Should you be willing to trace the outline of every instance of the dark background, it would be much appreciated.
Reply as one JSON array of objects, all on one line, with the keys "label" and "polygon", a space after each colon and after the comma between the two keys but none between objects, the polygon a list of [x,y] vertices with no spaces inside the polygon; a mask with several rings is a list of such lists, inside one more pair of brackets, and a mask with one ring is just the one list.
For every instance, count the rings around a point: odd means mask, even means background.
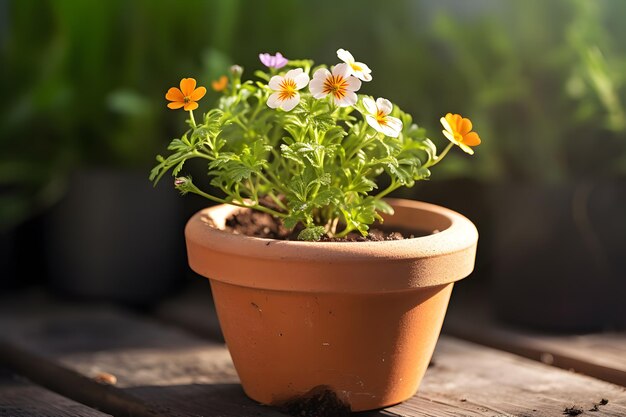
[{"label": "dark background", "polygon": [[[318,62],[335,63],[337,48],[346,48],[372,68],[374,80],[367,85],[367,94],[387,97],[414,115],[440,148],[446,145],[437,122],[441,115],[451,111],[471,118],[483,141],[472,158],[456,149],[434,172],[432,179],[396,195],[443,204],[464,213],[477,224],[481,235],[476,272],[464,287],[475,286],[504,321],[543,329],[569,331],[625,327],[624,303],[626,274],[626,24],[626,2],[619,0],[530,0],[312,1],[0,0],[0,243],[0,288],[3,292],[42,286],[63,296],[83,300],[102,299],[135,306],[150,306],[181,288],[191,278],[185,262],[182,230],[186,217],[207,203],[193,198],[179,198],[166,180],[154,190],[146,179],[155,157],[180,132],[185,114],[167,110],[164,92],[184,77],[193,77],[207,87],[234,63],[244,66],[244,78],[260,67],[257,53],[281,51],[287,58],[312,58]],[[217,96],[211,91],[201,103],[205,110]]]}]

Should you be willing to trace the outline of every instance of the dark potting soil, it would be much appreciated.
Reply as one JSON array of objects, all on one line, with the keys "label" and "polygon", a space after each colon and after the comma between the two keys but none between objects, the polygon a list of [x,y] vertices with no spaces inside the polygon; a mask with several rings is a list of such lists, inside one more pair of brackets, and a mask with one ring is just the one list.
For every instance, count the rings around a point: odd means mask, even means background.
[{"label": "dark potting soil", "polygon": [[[238,234],[255,237],[282,240],[297,240],[298,235],[304,228],[300,225],[296,226],[293,230],[289,230],[284,227],[281,222],[277,220],[269,214],[251,210],[243,210],[235,213],[226,219],[225,230]],[[429,235],[431,232],[424,232],[418,233],[411,231],[398,230],[392,231],[388,231],[379,226],[370,229],[368,236],[364,237],[358,232],[349,234],[345,237],[341,238],[332,238],[324,237],[319,241],[324,242],[354,242],[377,241],[387,241],[400,240]]]}]

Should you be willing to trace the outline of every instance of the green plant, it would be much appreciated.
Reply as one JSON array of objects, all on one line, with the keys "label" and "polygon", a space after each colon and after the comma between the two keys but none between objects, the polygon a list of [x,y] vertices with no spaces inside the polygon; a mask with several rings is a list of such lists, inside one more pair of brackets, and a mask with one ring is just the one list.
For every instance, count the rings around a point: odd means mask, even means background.
[{"label": "green plant", "polygon": [[[177,177],[187,161],[194,158],[207,160],[210,184],[223,192],[224,198],[202,191],[189,177],[178,177],[174,185],[183,193],[195,193],[216,202],[232,204],[265,212],[281,220],[286,228],[291,229],[300,224],[304,227],[297,237],[302,240],[317,240],[323,235],[342,237],[355,230],[366,236],[371,223],[382,219],[379,213],[391,213],[392,209],[382,198],[399,187],[411,187],[415,181],[429,178],[431,169],[456,144],[468,153],[473,153],[470,147],[480,144],[479,136],[472,130],[471,122],[458,115],[449,114],[441,120],[450,143],[440,155],[423,129],[414,124],[411,116],[381,97],[375,101],[371,97],[357,94],[362,81],[371,81],[371,72],[365,64],[355,61],[350,52],[340,49],[337,56],[345,62],[332,67],[332,73],[322,65],[311,70],[313,62],[308,60],[288,61],[279,54],[272,56],[262,53],[261,60],[269,69],[269,73],[258,71],[254,73],[261,81],[241,81],[241,67],[234,67],[229,88],[220,83],[225,92],[217,107],[208,111],[199,124],[192,113],[207,90],[190,78],[182,79],[180,89],[171,87],[166,96],[169,108],[189,110],[189,129],[181,138],[173,139],[168,149],[173,152],[166,158],[157,156],[158,165],[152,170],[150,179],[156,183],[168,171]],[[371,193],[378,188],[376,180],[383,172],[389,176],[389,185],[377,194]],[[277,72],[283,68],[292,68],[286,72]],[[314,75],[309,83],[309,72]]]}]

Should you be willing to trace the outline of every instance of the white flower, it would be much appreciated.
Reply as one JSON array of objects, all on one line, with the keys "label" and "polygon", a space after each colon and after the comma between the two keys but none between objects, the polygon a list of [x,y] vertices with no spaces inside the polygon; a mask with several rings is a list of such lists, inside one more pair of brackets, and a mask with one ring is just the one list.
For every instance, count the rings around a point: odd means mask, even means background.
[{"label": "white flower", "polygon": [[309,82],[309,77],[300,67],[289,71],[283,76],[273,76],[270,80],[268,86],[274,91],[267,100],[267,105],[271,108],[281,108],[286,111],[292,110],[300,101],[300,95],[297,91],[305,87]]},{"label": "white flower", "polygon": [[361,87],[361,81],[350,74],[350,67],[346,64],[338,64],[332,68],[332,73],[326,69],[322,68],[317,70],[314,74],[309,86],[310,91],[315,99],[325,98],[328,94],[332,94],[334,102],[337,106],[344,107],[350,106],[356,104],[358,98],[355,92]]},{"label": "white flower", "polygon": [[378,98],[375,103],[374,100],[366,96],[362,101],[365,108],[369,114],[365,114],[365,119],[370,126],[376,130],[390,137],[397,137],[402,130],[403,126],[402,122],[398,118],[390,116],[393,106],[389,100],[382,98]]},{"label": "white flower", "polygon": [[351,74],[363,81],[368,82],[372,80],[371,71],[369,67],[365,64],[361,62],[356,62],[352,54],[348,51],[343,49],[338,49],[337,54],[338,58],[340,59],[350,67]]}]

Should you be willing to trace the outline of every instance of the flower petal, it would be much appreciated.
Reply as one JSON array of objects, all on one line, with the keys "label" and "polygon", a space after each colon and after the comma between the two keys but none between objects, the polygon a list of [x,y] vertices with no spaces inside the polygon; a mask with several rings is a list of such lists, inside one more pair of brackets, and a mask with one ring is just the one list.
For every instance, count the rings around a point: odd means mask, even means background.
[{"label": "flower petal", "polygon": [[381,97],[376,100],[376,105],[379,110],[383,112],[383,114],[387,115],[388,114],[392,111],[393,107],[392,103],[388,100],[384,98]]},{"label": "flower petal", "polygon": [[381,125],[381,132],[387,136],[392,137],[398,137],[399,135],[399,131],[395,129],[388,125]]},{"label": "flower petal", "polygon": [[271,57],[269,53],[261,53],[260,55],[259,53],[259,58],[263,65],[270,67],[271,61]]},{"label": "flower petal", "polygon": [[351,91],[346,91],[345,95],[342,98],[338,99],[334,96],[333,96],[335,104],[340,107],[346,107],[354,105],[358,100],[357,94]]},{"label": "flower petal", "polygon": [[468,146],[462,143],[458,143],[459,147],[465,152],[471,155],[475,154],[474,153],[474,151]]},{"label": "flower petal", "polygon": [[195,89],[190,96],[190,99],[193,101],[197,101],[204,97],[204,96],[206,93],[206,88],[201,86]]},{"label": "flower petal", "polygon": [[289,78],[294,79],[301,73],[303,73],[303,72],[302,68],[297,68],[289,71],[285,74],[285,78]]},{"label": "flower petal", "polygon": [[469,133],[463,137],[463,143],[469,146],[476,146],[480,145],[481,141],[480,137],[479,136],[476,132],[471,132]]},{"label": "flower petal", "polygon": [[171,87],[167,92],[165,96],[166,99],[172,101],[182,101],[184,100],[184,96],[180,89],[179,89],[175,87]]},{"label": "flower petal", "polygon": [[332,69],[332,75],[337,76],[341,76],[345,78],[347,78],[351,73],[351,69],[349,65],[345,63],[335,65]]},{"label": "flower petal", "polygon": [[372,76],[368,73],[365,73],[361,71],[359,71],[354,73],[354,76],[363,81],[368,82],[372,80]]},{"label": "flower petal", "polygon": [[184,105],[184,110],[187,111],[194,110],[198,108],[198,103],[193,101],[191,101],[185,104]]},{"label": "flower petal", "polygon": [[[309,89],[314,98],[319,99],[324,97],[328,94],[324,92],[324,87],[323,87],[325,79],[326,78],[313,78],[309,84]],[[320,71],[319,69],[318,72]]]},{"label": "flower petal", "polygon": [[[446,116],[441,118],[440,121],[443,126],[445,130],[451,134],[453,134],[453,132],[452,128],[449,123],[447,119],[448,115],[450,115],[450,113],[449,112]],[[450,139],[450,140],[454,141],[451,139]],[[446,137],[448,137],[447,135]]]},{"label": "flower petal", "polygon": [[316,70],[314,74],[313,75],[313,79],[321,79],[322,81],[324,80],[331,75],[330,71],[328,69],[324,68],[319,68],[321,69]]},{"label": "flower petal", "polygon": [[273,67],[277,69],[284,67],[288,63],[288,59],[283,56],[280,52],[277,52],[275,56],[273,58]]},{"label": "flower petal", "polygon": [[267,102],[268,107],[274,109],[278,107],[282,104],[282,102],[279,97],[280,97],[280,93],[278,92],[274,92],[276,93],[271,94],[268,99]]},{"label": "flower petal", "polygon": [[368,97],[364,97],[362,100],[364,107],[368,113],[375,115],[377,112],[377,107],[375,102],[372,98]]},{"label": "flower petal", "polygon": [[453,133],[458,133],[459,129],[459,122],[461,118],[461,116],[457,114],[454,114],[448,113],[445,118],[451,128]]},{"label": "flower petal", "polygon": [[383,133],[381,127],[381,126],[378,122],[375,117],[368,115],[365,116],[366,121],[371,127],[380,132]]},{"label": "flower petal", "polygon": [[453,143],[460,146],[460,143],[455,139],[453,134],[450,132],[446,130],[443,130],[442,132],[447,139]]},{"label": "flower petal", "polygon": [[283,82],[285,77],[277,75],[274,75],[270,80],[268,84],[268,85],[271,89],[275,91],[279,91],[281,90],[280,86],[282,82]]},{"label": "flower petal", "polygon": [[[399,133],[400,132],[402,131],[403,125],[402,121],[396,117],[388,116],[387,115],[386,120],[387,125]],[[396,136],[393,137],[397,137],[397,134]]]},{"label": "flower petal", "polygon": [[183,78],[180,83],[180,89],[184,96],[189,97],[193,92],[196,86],[196,80],[193,78]]},{"label": "flower petal", "polygon": [[352,91],[357,91],[361,88],[362,83],[359,79],[353,76],[349,76],[346,80],[347,84],[347,90]]},{"label": "flower petal", "polygon": [[461,118],[459,122],[459,128],[458,132],[464,135],[468,134],[472,129],[472,122],[467,118]]},{"label": "flower petal", "polygon": [[177,109],[181,108],[186,104],[182,101],[174,101],[176,102],[171,102],[167,104],[168,108],[173,109]]},{"label": "flower petal", "polygon": [[286,111],[289,111],[293,109],[300,101],[300,97],[299,93],[294,93],[296,94],[292,97],[286,100],[282,101],[281,108]]},{"label": "flower petal", "polygon": [[344,49],[338,49],[337,51],[337,55],[339,59],[348,64],[354,62],[354,58],[352,54],[348,51]]},{"label": "flower petal", "polygon": [[299,90],[305,87],[309,82],[309,75],[303,72],[298,75],[294,78],[294,82],[296,83],[296,89]]},{"label": "flower petal", "polygon": [[371,72],[372,72],[370,68],[365,64],[361,62],[356,62],[355,65],[361,69],[358,71],[354,71],[354,76],[355,76],[363,81],[364,81],[368,82],[372,80]]}]

